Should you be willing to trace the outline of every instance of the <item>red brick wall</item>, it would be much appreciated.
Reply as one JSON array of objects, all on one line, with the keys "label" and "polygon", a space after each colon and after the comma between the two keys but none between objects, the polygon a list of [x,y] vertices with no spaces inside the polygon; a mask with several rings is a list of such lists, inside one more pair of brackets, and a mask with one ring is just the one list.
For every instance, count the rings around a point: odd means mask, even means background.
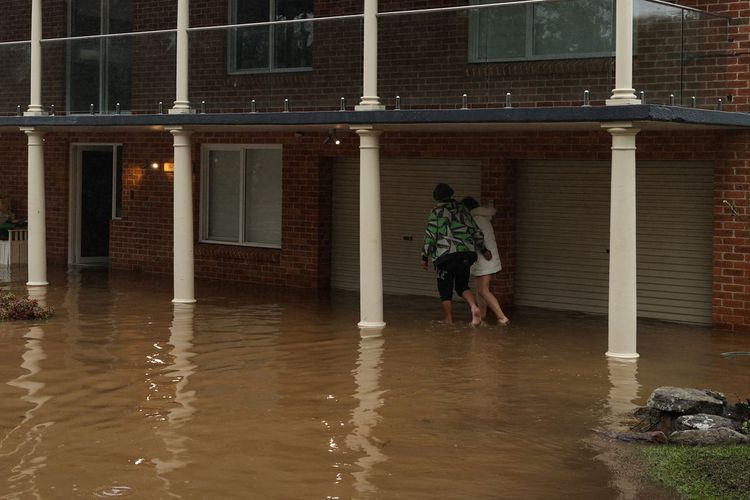
[{"label": "red brick wall", "polygon": [[722,151],[715,172],[714,227],[713,320],[716,325],[737,330],[750,331],[750,132],[735,132],[724,136],[722,142]]},{"label": "red brick wall", "polygon": [[15,217],[27,217],[27,165],[28,161],[26,136],[18,131],[0,133],[0,198],[9,198]]},{"label": "red brick wall", "polygon": [[[352,132],[340,131],[344,143],[339,148],[324,144],[322,134],[240,133],[196,133],[193,137],[195,237],[198,233],[200,143],[280,143],[284,145],[282,250],[195,243],[195,277],[306,288],[325,288],[330,284],[332,163],[339,156],[357,157],[358,138]],[[716,161],[714,256],[714,323],[720,326],[750,332],[750,216],[747,192],[750,185],[750,132],[703,131],[699,133],[677,132],[641,132],[638,137],[638,160],[697,160]],[[515,168],[517,160],[544,159],[609,160],[611,140],[606,131],[568,132],[520,131],[516,132],[428,134],[388,132],[381,137],[381,155],[385,158],[475,158],[482,161],[482,199],[494,199],[499,214],[494,223],[504,269],[494,281],[494,289],[504,304],[511,303],[516,260],[514,245]],[[172,139],[166,132],[130,134],[124,148],[123,220],[113,222],[111,232],[111,267],[169,275],[172,269],[172,174],[142,167],[153,161],[163,162],[173,160]],[[51,262],[66,263],[68,243],[69,155],[71,143],[102,143],[123,142],[122,134],[47,133],[45,145],[48,256]],[[5,132],[0,137],[0,196],[9,196],[18,215],[26,214],[26,137],[21,133]],[[738,215],[732,216],[723,199],[735,205]]]},{"label": "red brick wall", "polygon": [[[467,93],[472,107],[503,106],[505,93],[512,92],[515,106],[580,105],[584,88],[590,90],[594,104],[608,98],[614,85],[614,60],[609,58],[491,63],[469,63],[469,18],[466,12],[381,17],[380,22],[379,93],[385,103],[393,106],[395,95],[401,95],[403,108],[459,108],[462,94]],[[646,91],[648,101],[666,103],[670,92],[687,105],[692,94],[697,96],[699,106],[714,107],[717,99],[732,100],[727,110],[750,111],[748,84],[750,52],[748,8],[732,0],[685,0],[709,11],[735,16],[727,30],[725,22],[687,16],[683,27],[681,19],[639,20],[634,68],[634,87]],[[221,30],[190,33],[190,99],[196,108],[204,100],[211,113],[249,110],[250,100],[255,98],[258,110],[280,110],[286,97],[294,109],[337,109],[342,95],[351,107],[361,96],[362,50],[362,23],[359,19],[316,22],[312,71],[252,74],[227,74],[227,33]],[[160,100],[167,109],[174,99],[174,34],[139,36],[134,41],[132,110],[139,113],[155,113]],[[0,75],[0,114],[12,114],[17,104],[26,105],[28,98],[27,53],[20,48],[0,48],[6,65]],[[65,108],[65,44],[45,43],[44,105],[55,104],[59,113]],[[134,3],[134,30],[166,29],[175,27],[176,1],[155,0]],[[29,6],[23,2],[0,1],[8,14],[0,22],[2,40],[28,38]],[[196,0],[191,3],[191,26],[222,25],[228,23],[228,0]],[[67,17],[64,0],[44,0],[44,36],[64,36]],[[350,0],[316,1],[316,17],[361,13],[362,2]],[[466,0],[408,1],[389,0],[380,2],[380,11],[462,5]]]}]

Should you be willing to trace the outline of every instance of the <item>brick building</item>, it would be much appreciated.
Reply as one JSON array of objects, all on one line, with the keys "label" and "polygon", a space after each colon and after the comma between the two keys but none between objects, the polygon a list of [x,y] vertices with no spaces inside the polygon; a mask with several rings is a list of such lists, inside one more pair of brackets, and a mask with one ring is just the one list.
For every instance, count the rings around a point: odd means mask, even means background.
[{"label": "brick building", "polygon": [[733,1],[566,0],[501,6],[489,1],[299,0],[294,2],[233,0],[43,0],[0,2],[5,10],[0,25],[0,198],[9,199],[15,218],[29,221],[29,282],[46,284],[46,264],[106,262],[113,268],[175,275],[175,301],[193,301],[193,277],[318,289],[361,289],[363,326],[382,324],[382,293],[433,294],[433,276],[418,269],[421,232],[436,181],[453,183],[459,196],[472,195],[499,210],[494,222],[504,268],[493,284],[503,303],[610,314],[610,354],[635,355],[635,316],[750,330],[749,110],[750,8]]}]

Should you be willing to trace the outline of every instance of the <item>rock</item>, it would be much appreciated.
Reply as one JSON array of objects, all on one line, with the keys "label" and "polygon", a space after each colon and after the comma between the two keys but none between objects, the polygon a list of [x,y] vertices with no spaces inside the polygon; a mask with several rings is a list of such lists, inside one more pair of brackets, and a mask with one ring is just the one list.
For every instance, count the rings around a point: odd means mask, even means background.
[{"label": "rock", "polygon": [[654,408],[646,407],[640,407],[633,411],[633,416],[639,421],[631,427],[631,431],[642,432],[654,431],[659,427],[661,420],[662,412]]},{"label": "rock", "polygon": [[705,389],[704,392],[710,396],[714,397],[716,399],[721,400],[723,404],[727,404],[727,400],[726,396],[722,393],[717,391],[714,391],[709,389]]},{"label": "rock", "polygon": [[689,388],[663,387],[658,387],[650,396],[647,403],[649,407],[663,411],[682,415],[703,413],[717,415],[721,415],[723,411],[724,402],[711,394],[721,395],[712,391],[701,390]]},{"label": "rock", "polygon": [[744,420],[750,420],[750,404],[742,403],[741,402],[734,405],[728,404],[724,406],[723,416],[727,418],[739,421]]},{"label": "rock", "polygon": [[643,442],[664,444],[668,442],[667,436],[662,431],[656,431],[654,432],[624,432],[616,433],[613,437],[619,440],[629,442]]},{"label": "rock", "polygon": [[728,418],[722,416],[705,414],[697,414],[693,415],[684,415],[677,418],[675,424],[675,431],[694,430],[701,430],[721,428],[726,428],[734,430],[738,430],[738,424]]},{"label": "rock", "polygon": [[672,433],[669,437],[669,443],[685,445],[725,445],[750,444],[750,438],[731,429],[722,427],[713,429],[699,430],[691,430],[679,431]]}]

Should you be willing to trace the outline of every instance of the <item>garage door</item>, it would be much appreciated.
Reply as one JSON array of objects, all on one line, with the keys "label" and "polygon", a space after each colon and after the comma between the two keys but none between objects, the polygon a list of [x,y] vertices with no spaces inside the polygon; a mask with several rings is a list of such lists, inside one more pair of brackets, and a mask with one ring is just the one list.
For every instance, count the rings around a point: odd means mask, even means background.
[{"label": "garage door", "polygon": [[[533,162],[518,164],[517,225],[517,270],[514,297],[515,304],[606,314],[608,299],[608,271],[610,162]],[[710,324],[711,318],[713,173],[711,164],[696,162],[639,162],[637,166],[637,295],[639,316],[689,323]]]},{"label": "garage door", "polygon": [[[383,266],[384,292],[391,294],[436,295],[434,272],[426,272],[420,268],[419,263],[425,225],[429,213],[433,206],[432,193],[434,186],[441,181],[454,187],[456,200],[470,195],[479,200],[480,186],[480,162],[473,160],[412,159],[383,159],[381,161],[381,203],[383,243]],[[336,288],[351,290],[359,290],[359,158],[337,160],[334,166],[333,212],[332,286]]]}]

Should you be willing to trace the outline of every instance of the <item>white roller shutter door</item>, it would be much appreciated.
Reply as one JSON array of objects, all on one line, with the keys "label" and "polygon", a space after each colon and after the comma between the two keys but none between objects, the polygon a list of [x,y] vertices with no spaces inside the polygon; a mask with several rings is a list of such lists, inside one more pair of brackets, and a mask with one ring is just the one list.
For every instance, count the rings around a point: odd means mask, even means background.
[{"label": "white roller shutter door", "polygon": [[[607,313],[610,174],[610,162],[525,162],[518,165],[517,218],[517,267],[514,295],[515,304],[598,313]],[[713,196],[712,164],[700,162],[639,162],[637,168],[637,258],[638,316],[701,324],[711,324]]]},{"label": "white roller shutter door", "polygon": [[[384,293],[436,296],[435,274],[431,271],[426,272],[420,268],[419,261],[427,216],[434,205],[432,194],[434,186],[440,182],[448,183],[454,189],[456,200],[470,195],[480,200],[480,162],[475,160],[421,159],[399,159],[381,158],[381,202],[383,246],[383,265]],[[354,158],[338,159],[334,165],[333,198],[332,287],[350,290],[359,290],[359,158]]]}]

